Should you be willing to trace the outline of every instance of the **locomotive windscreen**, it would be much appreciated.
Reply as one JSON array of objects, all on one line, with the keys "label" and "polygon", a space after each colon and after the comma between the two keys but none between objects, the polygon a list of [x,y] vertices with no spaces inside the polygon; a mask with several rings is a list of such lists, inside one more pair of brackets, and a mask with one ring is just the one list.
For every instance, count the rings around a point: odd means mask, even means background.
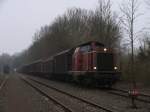
[{"label": "locomotive windscreen", "polygon": [[113,54],[109,53],[98,53],[97,56],[97,70],[100,71],[112,71],[113,69],[114,64],[113,63]]}]

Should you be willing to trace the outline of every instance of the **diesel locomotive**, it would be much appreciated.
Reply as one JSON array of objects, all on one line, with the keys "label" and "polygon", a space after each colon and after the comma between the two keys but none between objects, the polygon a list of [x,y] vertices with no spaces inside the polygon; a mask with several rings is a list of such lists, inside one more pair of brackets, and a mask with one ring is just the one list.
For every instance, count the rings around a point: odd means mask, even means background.
[{"label": "diesel locomotive", "polygon": [[78,83],[91,85],[111,86],[116,82],[118,81],[120,77],[120,73],[119,66],[117,66],[117,61],[114,50],[110,48],[105,48],[107,47],[103,44],[95,41],[92,41],[85,43],[75,47],[71,49],[69,49],[52,56],[46,60],[39,60],[29,64],[23,66],[18,69],[19,72],[27,74],[31,74],[37,76],[41,75],[39,76],[47,77],[51,79],[57,79],[65,81],[76,82]]}]

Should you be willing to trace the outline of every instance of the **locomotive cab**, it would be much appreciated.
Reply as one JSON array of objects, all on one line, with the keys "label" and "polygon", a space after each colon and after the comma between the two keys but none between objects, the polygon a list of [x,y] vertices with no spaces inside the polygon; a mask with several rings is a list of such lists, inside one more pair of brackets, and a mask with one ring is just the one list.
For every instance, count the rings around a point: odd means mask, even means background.
[{"label": "locomotive cab", "polygon": [[85,44],[83,44],[81,45],[76,48],[73,55],[73,59],[72,71],[74,71],[74,74],[75,76],[84,77],[97,80],[97,81],[94,82],[99,82],[103,84],[108,84],[110,85],[115,82],[119,79],[118,73],[118,68],[116,63],[115,56],[113,55],[115,55],[113,50],[109,48],[106,48],[103,44],[96,42],[89,42]]},{"label": "locomotive cab", "polygon": [[74,54],[73,55],[73,70],[76,71],[114,71],[115,69],[115,71],[119,68],[116,65],[116,64],[114,56],[113,50],[105,47],[103,44],[96,42],[89,42],[91,43],[87,43],[77,47],[75,50]]}]

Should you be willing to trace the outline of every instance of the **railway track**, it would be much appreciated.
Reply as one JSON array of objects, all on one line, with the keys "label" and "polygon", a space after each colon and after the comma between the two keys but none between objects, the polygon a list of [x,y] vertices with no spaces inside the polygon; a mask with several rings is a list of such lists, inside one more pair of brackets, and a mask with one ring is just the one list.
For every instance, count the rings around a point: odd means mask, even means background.
[{"label": "railway track", "polygon": [[[49,98],[51,96],[47,95],[49,94],[42,91],[42,90],[31,83],[30,81],[32,81],[36,83],[46,87],[53,90],[65,95],[69,96],[71,98],[79,101],[83,103],[93,107],[97,109],[95,110],[100,110],[100,112],[102,111],[109,112],[115,112],[119,111],[115,109],[110,108],[112,109],[109,109],[100,105],[90,101],[76,96],[69,93],[65,91],[63,91],[54,87],[51,86],[38,80],[32,78],[26,77],[27,78],[22,78],[22,80],[23,80],[38,91],[43,95]],[[63,104],[59,102],[61,101],[56,101],[56,100],[54,97],[53,100],[54,100],[60,105],[64,105],[62,106],[66,108],[64,109],[67,109],[67,112],[76,112],[74,111],[67,106],[66,106]],[[30,80],[27,80],[28,79]]]},{"label": "railway track", "polygon": [[0,92],[5,85],[8,79],[8,76],[6,76],[0,85]]},{"label": "railway track", "polygon": [[27,80],[25,78],[21,77],[20,76],[21,80],[22,80],[27,84],[36,90],[36,91],[49,100],[54,102],[55,104],[60,106],[65,112],[73,112],[73,110],[72,110],[60,102],[56,100],[56,99],[49,95],[38,87],[37,87]]},{"label": "railway track", "polygon": [[[112,88],[112,90],[108,91],[108,93],[120,96],[128,98],[130,98],[129,95],[129,91],[125,90],[118,89],[116,88]],[[138,97],[135,98],[136,100],[142,102],[146,103],[150,103],[150,95],[148,95],[140,93],[138,96]]]}]

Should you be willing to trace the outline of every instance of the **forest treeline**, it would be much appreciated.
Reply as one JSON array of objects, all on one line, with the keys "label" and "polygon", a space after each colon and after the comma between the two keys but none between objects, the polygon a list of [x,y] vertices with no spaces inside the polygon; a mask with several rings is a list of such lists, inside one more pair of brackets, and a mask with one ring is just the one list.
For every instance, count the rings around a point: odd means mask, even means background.
[{"label": "forest treeline", "polygon": [[[42,59],[46,59],[55,54],[64,50],[69,49],[75,46],[88,41],[98,41],[105,44],[106,46],[111,47],[117,50],[119,56],[121,69],[122,71],[122,79],[127,79],[131,78],[131,72],[130,74],[131,68],[131,55],[129,46],[125,46],[123,39],[125,40],[119,18],[116,13],[112,11],[111,6],[110,0],[104,2],[103,0],[99,0],[97,7],[93,10],[89,10],[78,8],[72,8],[67,10],[64,14],[57,17],[55,19],[51,24],[41,27],[41,29],[34,34],[33,39],[32,45],[28,48],[20,53],[14,55],[9,57],[10,59],[9,63],[12,67],[13,68],[17,68],[25,64],[28,64],[34,61]],[[147,33],[146,35],[142,35],[142,41],[140,41],[140,44],[138,48],[136,48],[136,52],[134,56],[135,60],[134,67],[135,74],[137,79],[136,80],[145,82],[146,84],[150,82],[150,71],[149,67],[150,65],[150,35]],[[5,54],[0,57],[0,63],[3,59]]]},{"label": "forest treeline", "polygon": [[67,10],[63,15],[56,17],[54,21],[49,25],[46,25],[42,27],[39,31],[34,34],[33,38],[33,42],[31,46],[26,50],[21,53],[17,56],[15,57],[14,62],[15,67],[17,67],[23,64],[29,63],[40,59],[45,59],[55,54],[64,50],[69,49],[75,46],[80,44],[91,40],[98,41],[103,43],[109,47],[118,47],[121,39],[121,35],[120,30],[119,23],[116,18],[118,17],[111,11],[111,6],[110,1],[108,2],[104,2],[101,0],[95,10],[89,10],[78,8],[72,8]]}]

